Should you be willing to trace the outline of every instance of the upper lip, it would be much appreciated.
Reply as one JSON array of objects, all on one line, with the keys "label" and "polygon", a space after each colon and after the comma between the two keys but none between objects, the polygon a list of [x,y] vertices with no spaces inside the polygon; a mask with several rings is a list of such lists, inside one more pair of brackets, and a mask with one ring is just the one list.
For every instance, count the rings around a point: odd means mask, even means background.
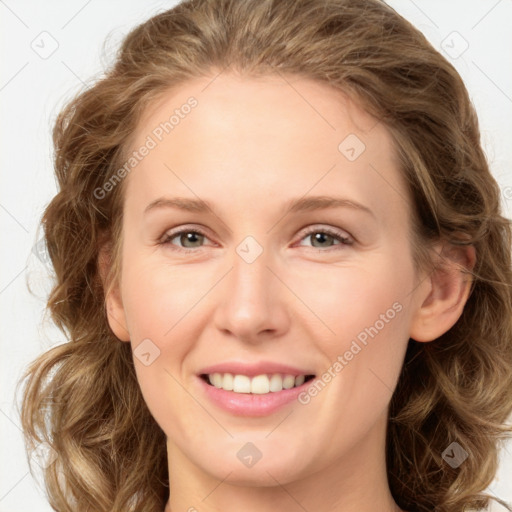
[{"label": "upper lip", "polygon": [[307,369],[305,370],[295,367],[275,362],[263,361],[255,363],[250,363],[238,361],[234,361],[230,362],[225,362],[203,368],[199,373],[200,374],[227,373],[245,375],[251,377],[264,374],[281,374],[297,376],[304,375],[314,375],[314,372]]}]

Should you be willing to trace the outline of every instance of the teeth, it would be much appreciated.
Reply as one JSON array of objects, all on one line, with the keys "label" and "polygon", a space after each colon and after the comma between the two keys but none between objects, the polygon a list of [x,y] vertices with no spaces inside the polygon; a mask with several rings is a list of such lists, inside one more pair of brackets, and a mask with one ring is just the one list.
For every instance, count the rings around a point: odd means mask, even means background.
[{"label": "teeth", "polygon": [[290,389],[294,387],[295,383],[295,377],[291,375],[286,375],[284,379],[283,380],[283,388],[286,389]]},{"label": "teeth", "polygon": [[305,376],[304,375],[300,375],[295,378],[295,382],[294,384],[295,386],[299,386],[303,384],[305,380]]},{"label": "teeth", "polygon": [[219,373],[215,373],[211,376],[213,377],[210,379],[211,384],[218,388],[221,388],[223,384],[223,379],[221,374]]},{"label": "teeth", "polygon": [[260,376],[253,377],[251,381],[251,393],[256,394],[264,394],[269,393],[270,387],[269,378],[265,375],[258,375]]},{"label": "teeth", "polygon": [[251,378],[245,375],[235,375],[228,373],[223,374],[219,373],[208,374],[209,383],[218,388],[239,393],[266,394],[270,392],[278,392],[284,389],[290,389],[302,385],[305,381],[305,375],[301,375],[297,376],[276,374],[269,375],[263,374]]},{"label": "teeth", "polygon": [[271,376],[269,388],[271,392],[277,392],[282,390],[283,388],[283,380],[280,374],[275,374]]},{"label": "teeth", "polygon": [[232,391],[234,388],[234,378],[232,374],[225,373],[223,379],[221,374],[217,374],[221,376],[220,382],[221,380],[221,385],[224,390]]},{"label": "teeth", "polygon": [[233,381],[233,391],[239,393],[250,393],[251,391],[251,380],[248,376],[242,375],[235,375]]}]

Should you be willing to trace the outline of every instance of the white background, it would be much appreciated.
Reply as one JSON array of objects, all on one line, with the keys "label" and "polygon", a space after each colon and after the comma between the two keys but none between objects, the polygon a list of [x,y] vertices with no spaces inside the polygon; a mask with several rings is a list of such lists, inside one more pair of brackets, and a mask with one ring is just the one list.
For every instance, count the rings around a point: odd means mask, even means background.
[{"label": "white background", "polygon": [[[89,85],[111,61],[118,44],[131,28],[160,11],[172,7],[176,1],[111,0],[25,1],[0,0],[0,36],[2,44],[0,68],[0,155],[1,171],[0,202],[1,249],[0,282],[0,339],[2,355],[0,365],[0,512],[51,511],[42,492],[30,476],[14,401],[15,385],[27,364],[48,347],[63,340],[61,333],[48,322],[42,322],[45,297],[50,288],[45,265],[31,250],[41,235],[37,228],[43,209],[56,192],[52,164],[51,127],[58,111],[85,84]],[[504,213],[511,218],[512,198],[512,136],[512,2],[508,0],[388,0],[389,4],[421,30],[442,54],[444,43],[453,46],[448,56],[463,77],[479,115],[483,142],[494,175],[502,188]],[[503,448],[499,474],[488,490],[512,504],[512,442]],[[52,45],[59,47],[49,56],[43,53],[52,49]],[[27,290],[27,282],[31,282],[32,294]],[[468,48],[459,56],[467,43]]]}]

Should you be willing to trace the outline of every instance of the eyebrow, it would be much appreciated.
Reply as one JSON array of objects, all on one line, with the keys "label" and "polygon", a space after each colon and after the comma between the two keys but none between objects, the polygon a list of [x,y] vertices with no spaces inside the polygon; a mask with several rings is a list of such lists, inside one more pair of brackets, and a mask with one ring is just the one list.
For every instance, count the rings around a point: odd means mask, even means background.
[{"label": "eyebrow", "polygon": [[[375,218],[374,213],[367,207],[355,201],[340,197],[324,196],[309,196],[297,199],[293,199],[286,204],[285,209],[293,213],[318,210],[332,208],[349,208],[369,214]],[[170,198],[160,197],[147,205],[144,211],[144,214],[156,209],[167,208],[172,208],[199,213],[203,213],[209,210],[213,212],[213,206],[207,201],[196,199],[180,197]]]}]

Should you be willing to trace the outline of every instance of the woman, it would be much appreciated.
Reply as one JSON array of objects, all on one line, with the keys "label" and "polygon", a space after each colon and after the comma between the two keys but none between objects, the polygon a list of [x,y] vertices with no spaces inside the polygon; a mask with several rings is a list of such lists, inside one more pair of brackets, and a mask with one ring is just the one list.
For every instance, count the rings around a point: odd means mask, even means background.
[{"label": "woman", "polygon": [[146,511],[212,510],[419,511],[483,510],[489,500],[483,492],[496,474],[499,443],[511,429],[505,422],[512,409],[511,223],[500,214],[499,189],[481,149],[477,117],[460,76],[414,27],[380,0],[348,1],[203,0],[184,2],[139,26],[126,37],[115,64],[105,78],[73,100],[59,116],[53,133],[60,191],[47,208],[43,220],[48,249],[58,279],[47,306],[70,341],[43,354],[28,370],[22,417],[29,450],[44,440],[58,456],[45,473],[51,505],[57,510]]}]

